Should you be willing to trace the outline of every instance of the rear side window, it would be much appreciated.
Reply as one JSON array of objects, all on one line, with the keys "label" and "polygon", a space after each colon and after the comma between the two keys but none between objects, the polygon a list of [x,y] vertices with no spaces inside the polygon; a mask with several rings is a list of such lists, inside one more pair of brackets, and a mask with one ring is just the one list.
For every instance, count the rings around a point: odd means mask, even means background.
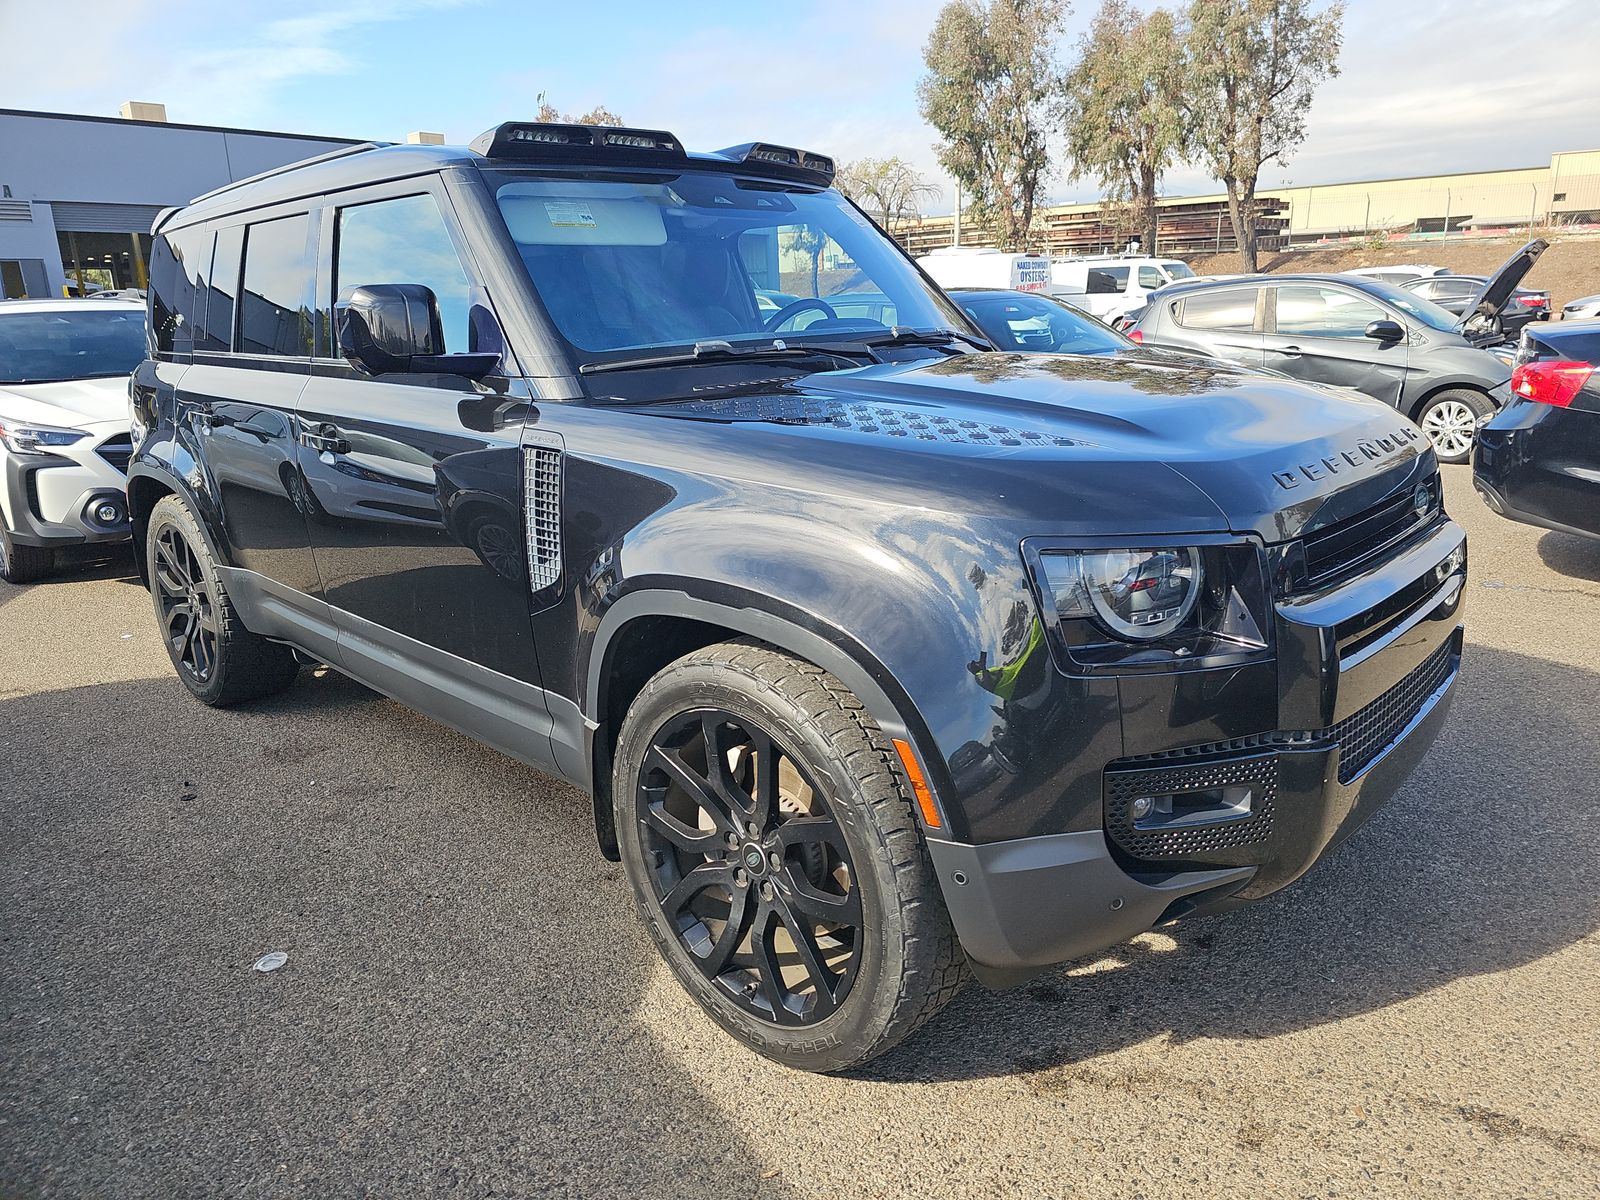
[{"label": "rear side window", "polygon": [[1123,267],[1099,267],[1088,270],[1085,290],[1086,294],[1120,294],[1125,291],[1131,268]]},{"label": "rear side window", "polygon": [[151,325],[158,353],[187,353],[193,349],[198,309],[203,307],[197,299],[209,261],[213,234],[198,228],[188,228],[161,235],[153,247],[150,271]]},{"label": "rear side window", "polygon": [[443,353],[469,353],[470,283],[433,196],[424,194],[339,209],[335,275],[335,296],[357,286],[376,284],[422,284],[432,291],[438,303],[444,338]]},{"label": "rear side window", "polygon": [[1199,293],[1184,297],[1176,306],[1176,322],[1186,328],[1208,330],[1250,330],[1254,328],[1256,304],[1259,289],[1236,289],[1223,291]]},{"label": "rear side window", "polygon": [[217,231],[209,264],[201,264],[200,274],[204,281],[204,306],[197,310],[198,331],[195,341],[195,349],[226,353],[231,349],[244,231],[242,226],[232,226]]},{"label": "rear side window", "polygon": [[311,302],[313,287],[313,262],[307,247],[309,217],[300,215],[249,225],[245,236],[243,286],[240,303],[239,348],[241,353],[293,357],[310,357],[312,346]]}]

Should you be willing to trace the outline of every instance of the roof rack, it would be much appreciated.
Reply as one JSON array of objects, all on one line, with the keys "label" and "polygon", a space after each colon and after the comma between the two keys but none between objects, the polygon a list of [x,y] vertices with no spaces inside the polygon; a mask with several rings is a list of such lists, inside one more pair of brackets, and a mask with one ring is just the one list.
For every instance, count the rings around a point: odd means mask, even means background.
[{"label": "roof rack", "polygon": [[226,184],[194,198],[190,203],[195,204],[263,180],[281,175],[309,165],[336,160],[394,145],[387,142],[365,142],[300,160]]}]

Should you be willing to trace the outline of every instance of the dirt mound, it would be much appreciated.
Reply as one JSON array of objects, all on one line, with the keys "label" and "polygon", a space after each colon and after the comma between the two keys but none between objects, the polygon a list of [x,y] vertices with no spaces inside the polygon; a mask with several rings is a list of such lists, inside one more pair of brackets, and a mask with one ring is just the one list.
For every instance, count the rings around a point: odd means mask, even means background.
[{"label": "dirt mound", "polygon": [[[1431,264],[1446,267],[1457,274],[1491,274],[1524,243],[1521,238],[1422,243],[1401,243],[1374,250],[1364,247],[1333,248],[1264,254],[1259,265],[1267,272],[1337,272],[1359,267],[1401,263]],[[1554,240],[1524,281],[1525,286],[1550,290],[1555,310],[1576,297],[1600,293],[1600,239]],[[1189,265],[1199,274],[1238,273],[1242,268],[1236,253],[1189,258]]]}]

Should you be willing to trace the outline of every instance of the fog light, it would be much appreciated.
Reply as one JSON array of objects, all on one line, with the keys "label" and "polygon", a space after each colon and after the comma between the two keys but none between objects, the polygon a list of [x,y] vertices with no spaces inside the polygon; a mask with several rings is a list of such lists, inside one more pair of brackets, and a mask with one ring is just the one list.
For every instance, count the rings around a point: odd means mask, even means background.
[{"label": "fog light", "polygon": [[113,503],[103,502],[96,506],[95,513],[96,519],[103,524],[116,524],[121,518],[121,512],[120,507]]},{"label": "fog light", "polygon": [[1154,808],[1154,799],[1148,796],[1135,798],[1131,806],[1131,814],[1135,820],[1141,819],[1150,815]]},{"label": "fog light", "polygon": [[1461,569],[1465,562],[1466,553],[1464,546],[1457,546],[1446,559],[1439,563],[1436,569],[1436,578],[1442,583],[1455,573]]}]

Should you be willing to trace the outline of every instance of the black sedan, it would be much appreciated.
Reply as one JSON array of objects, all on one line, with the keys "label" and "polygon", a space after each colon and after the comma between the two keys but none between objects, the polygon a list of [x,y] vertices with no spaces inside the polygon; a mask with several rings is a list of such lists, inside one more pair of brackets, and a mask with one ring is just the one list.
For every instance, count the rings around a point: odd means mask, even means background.
[{"label": "black sedan", "polygon": [[1511,381],[1512,401],[1479,431],[1474,459],[1474,485],[1491,509],[1514,520],[1576,534],[1600,538],[1600,319],[1533,326],[1524,331]]},{"label": "black sedan", "polygon": [[[1443,275],[1416,279],[1400,285],[1403,289],[1414,293],[1459,316],[1464,315],[1477,296],[1482,292],[1490,277],[1475,275]],[[1552,309],[1549,291],[1519,287],[1514,289],[1499,311],[1501,325],[1506,337],[1514,337],[1530,322],[1551,320]]]}]

